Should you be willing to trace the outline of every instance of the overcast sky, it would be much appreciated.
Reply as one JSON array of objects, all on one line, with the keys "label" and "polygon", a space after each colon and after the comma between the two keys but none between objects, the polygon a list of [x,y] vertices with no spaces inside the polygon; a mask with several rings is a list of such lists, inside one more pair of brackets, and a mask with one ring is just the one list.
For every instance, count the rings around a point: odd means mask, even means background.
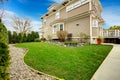
[{"label": "overcast sky", "polygon": [[[11,20],[10,21],[11,17],[11,16],[16,15],[20,17],[25,17],[30,18],[33,22],[32,21],[33,26],[33,30],[38,31],[39,31],[40,26],[41,28],[41,23],[40,16],[47,12],[47,8],[54,3],[60,3],[64,0],[10,0],[9,2],[5,2],[5,3],[0,5],[0,8],[5,8],[6,10],[7,15],[4,17],[4,21],[6,25],[9,30],[13,30],[10,25],[9,23]],[[102,2],[103,10],[103,15],[102,13],[103,19],[104,19],[106,24],[105,23],[104,28],[108,28],[110,26],[116,25],[120,25],[120,4],[119,0],[100,0],[101,4]]]}]

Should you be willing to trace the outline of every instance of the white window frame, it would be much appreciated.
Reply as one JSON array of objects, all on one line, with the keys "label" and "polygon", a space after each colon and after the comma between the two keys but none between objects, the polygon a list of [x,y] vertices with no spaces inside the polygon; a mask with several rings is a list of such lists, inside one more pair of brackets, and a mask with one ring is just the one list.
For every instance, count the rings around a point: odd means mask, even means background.
[{"label": "white window frame", "polygon": [[[60,25],[62,24],[63,26],[63,32],[64,30],[64,23],[55,23],[57,24],[53,24],[53,26],[52,24],[53,34],[56,34],[57,31],[60,31]],[[53,27],[56,26],[56,29]]]},{"label": "white window frame", "polygon": [[92,24],[94,24],[91,26],[95,27],[98,27],[98,20],[93,20]]},{"label": "white window frame", "polygon": [[55,19],[59,19],[60,17],[60,11],[58,11],[57,13],[56,11],[55,18]]},{"label": "white window frame", "polygon": [[63,30],[61,30],[64,31],[64,23],[59,23],[59,30],[61,31],[60,29],[61,26],[60,25],[63,25]]},{"label": "white window frame", "polygon": [[[53,33],[54,35],[57,31],[57,26],[58,25],[53,25]],[[54,27],[56,26],[56,28]]]},{"label": "white window frame", "polygon": [[66,12],[68,12],[76,8],[89,2],[89,0],[82,0],[78,1],[66,7]]}]

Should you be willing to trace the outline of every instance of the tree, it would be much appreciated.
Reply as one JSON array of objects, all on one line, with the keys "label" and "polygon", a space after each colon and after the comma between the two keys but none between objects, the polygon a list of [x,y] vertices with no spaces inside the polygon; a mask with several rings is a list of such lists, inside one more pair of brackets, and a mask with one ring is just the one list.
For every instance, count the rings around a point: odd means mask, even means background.
[{"label": "tree", "polygon": [[0,10],[0,18],[2,21],[3,16],[4,18],[5,13],[5,9],[4,8]]},{"label": "tree", "polygon": [[35,32],[35,38],[39,38],[39,33],[37,32]]},{"label": "tree", "polygon": [[8,31],[8,35],[9,43],[12,43],[12,36],[11,31]]},{"label": "tree", "polygon": [[23,42],[27,42],[27,37],[26,32],[23,37],[22,43]]},{"label": "tree", "polygon": [[21,33],[19,33],[17,39],[18,37],[18,41],[19,43],[23,42]]},{"label": "tree", "polygon": [[111,30],[120,30],[120,26],[118,26],[114,25],[116,26],[112,26],[108,29]]},{"label": "tree", "polygon": [[15,43],[19,42],[18,39],[17,34],[14,30],[13,34],[12,39],[13,37],[12,42]]},{"label": "tree", "polygon": [[13,23],[12,26],[16,31],[16,32],[21,33],[23,39],[24,34],[31,30],[32,26],[31,25],[31,20],[27,18],[23,18],[25,19],[15,16],[12,18]]},{"label": "tree", "polygon": [[57,31],[57,36],[60,42],[64,42],[67,36],[67,32],[65,31]]},{"label": "tree", "polygon": [[27,35],[27,42],[31,42],[31,34],[29,32]]},{"label": "tree", "polygon": [[7,33],[8,35],[7,30],[6,28],[1,21],[0,19],[0,80],[10,80],[10,79],[8,71],[9,64],[10,62],[9,63],[10,58],[8,48],[8,37]]}]

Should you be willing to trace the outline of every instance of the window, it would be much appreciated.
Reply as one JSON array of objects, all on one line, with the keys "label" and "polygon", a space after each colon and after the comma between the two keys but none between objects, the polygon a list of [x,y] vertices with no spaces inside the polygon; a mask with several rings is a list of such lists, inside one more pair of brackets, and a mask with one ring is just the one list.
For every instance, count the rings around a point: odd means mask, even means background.
[{"label": "window", "polygon": [[55,19],[59,19],[60,17],[60,12],[57,12],[55,18]]},{"label": "window", "polygon": [[98,21],[97,20],[93,20],[93,27],[98,27]]},{"label": "window", "polygon": [[60,24],[60,31],[63,31],[63,24]]},{"label": "window", "polygon": [[53,27],[53,33],[56,33],[57,29],[57,26],[55,24]]},{"label": "window", "polygon": [[46,21],[48,20],[44,19],[43,21],[43,25],[46,25]]},{"label": "window", "polygon": [[60,31],[63,31],[64,29],[64,23],[57,23],[53,25],[53,34],[57,34],[56,33],[58,30]]}]

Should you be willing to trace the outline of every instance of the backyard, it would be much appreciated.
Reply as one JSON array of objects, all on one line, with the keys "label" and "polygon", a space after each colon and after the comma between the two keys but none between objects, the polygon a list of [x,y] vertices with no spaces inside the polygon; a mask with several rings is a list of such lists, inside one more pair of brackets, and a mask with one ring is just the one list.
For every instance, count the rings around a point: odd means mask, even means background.
[{"label": "backyard", "polygon": [[24,59],[26,64],[37,70],[53,76],[55,76],[62,79],[69,80],[90,80],[92,76],[98,68],[110,51],[111,51],[112,47],[113,46],[101,45],[91,45],[76,47],[66,47],[60,46],[53,44],[42,43],[38,42],[33,42],[35,43],[26,43],[16,44],[15,46],[19,47],[26,48],[29,50],[27,54],[25,55]]}]

